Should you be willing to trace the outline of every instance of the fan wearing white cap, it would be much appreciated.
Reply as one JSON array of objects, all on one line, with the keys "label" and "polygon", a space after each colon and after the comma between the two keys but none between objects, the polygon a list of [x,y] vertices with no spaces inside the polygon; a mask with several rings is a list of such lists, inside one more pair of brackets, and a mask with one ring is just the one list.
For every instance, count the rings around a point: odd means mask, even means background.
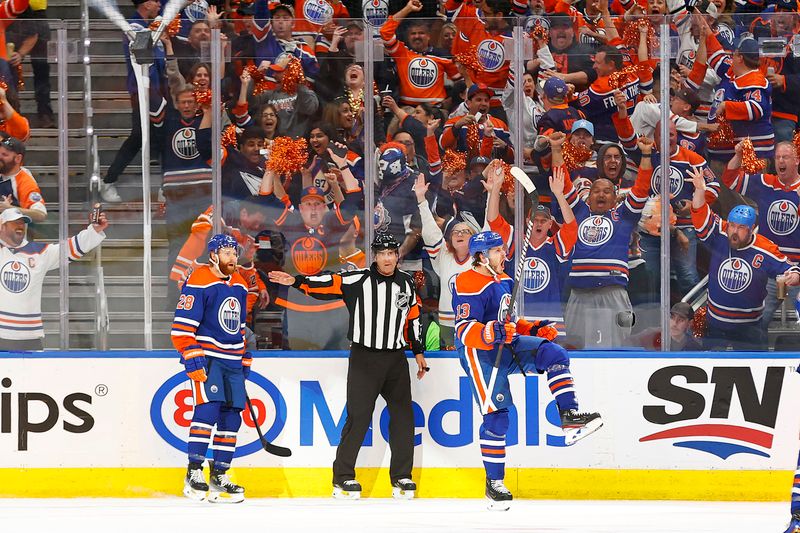
[{"label": "fan wearing white cap", "polygon": [[[44,278],[48,271],[59,267],[60,243],[48,244],[40,242],[29,242],[26,237],[27,226],[32,220],[17,207],[11,207],[0,213],[0,350],[43,350],[44,332],[41,311],[41,295]],[[97,221],[66,242],[69,260],[77,260],[100,244],[105,237],[104,230],[108,225],[105,213],[100,213]]]}]

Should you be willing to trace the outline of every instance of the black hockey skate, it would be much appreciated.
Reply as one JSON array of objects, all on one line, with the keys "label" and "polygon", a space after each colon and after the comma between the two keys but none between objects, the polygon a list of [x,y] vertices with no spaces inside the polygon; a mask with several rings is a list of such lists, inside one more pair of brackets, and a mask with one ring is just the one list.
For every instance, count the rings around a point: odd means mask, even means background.
[{"label": "black hockey skate", "polygon": [[402,478],[392,482],[393,490],[392,498],[399,499],[407,499],[409,500],[414,498],[416,489],[416,485],[410,478]]},{"label": "black hockey skate", "polygon": [[602,427],[603,423],[599,413],[580,413],[576,410],[567,409],[569,410],[560,410],[561,425],[565,435],[565,445],[570,446],[582,439],[590,435]]},{"label": "black hockey skate", "polygon": [[513,499],[513,495],[511,493],[505,486],[503,480],[494,480],[486,479],[486,489],[485,493],[488,500],[489,500],[488,509],[494,511],[506,511],[510,508],[510,504]]},{"label": "black hockey skate", "polygon": [[183,493],[187,498],[198,501],[203,501],[207,498],[207,494],[209,490],[209,486],[206,482],[204,477],[202,465],[198,464],[189,464],[184,484]]},{"label": "black hockey skate", "polygon": [[789,524],[787,528],[784,533],[800,533],[800,512],[795,512],[792,516]]},{"label": "black hockey skate", "polygon": [[243,501],[245,488],[232,482],[225,471],[212,470],[210,478],[209,489],[209,502],[216,503],[239,503]]},{"label": "black hockey skate", "polygon": [[341,483],[334,483],[333,488],[333,497],[337,499],[352,500],[360,499],[362,488],[360,484],[355,480],[347,480]]}]

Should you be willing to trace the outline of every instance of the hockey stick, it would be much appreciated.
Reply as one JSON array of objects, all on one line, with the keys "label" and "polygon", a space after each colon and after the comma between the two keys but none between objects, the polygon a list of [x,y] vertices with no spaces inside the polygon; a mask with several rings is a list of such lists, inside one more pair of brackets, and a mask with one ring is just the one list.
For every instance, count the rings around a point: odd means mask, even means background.
[{"label": "hockey stick", "polygon": [[292,455],[292,451],[288,448],[283,447],[273,444],[266,440],[259,425],[255,410],[249,397],[250,396],[246,396],[246,402],[259,438],[264,450],[269,453],[281,457],[289,457]]},{"label": "hockey stick", "polygon": [[[525,257],[529,246],[530,237],[533,225],[533,216],[538,206],[538,195],[535,186],[525,172],[521,169],[517,167],[511,167],[511,174],[525,189],[531,198],[532,206],[526,229],[523,245],[515,273],[514,283],[511,294],[511,299],[505,317],[504,322],[510,321],[516,300],[522,274]],[[482,411],[488,411],[488,407],[491,400],[491,395],[495,384],[504,346],[504,344],[500,344],[497,349],[497,353],[493,366]],[[512,356],[519,366],[524,376],[524,370],[520,362],[512,350]]]}]

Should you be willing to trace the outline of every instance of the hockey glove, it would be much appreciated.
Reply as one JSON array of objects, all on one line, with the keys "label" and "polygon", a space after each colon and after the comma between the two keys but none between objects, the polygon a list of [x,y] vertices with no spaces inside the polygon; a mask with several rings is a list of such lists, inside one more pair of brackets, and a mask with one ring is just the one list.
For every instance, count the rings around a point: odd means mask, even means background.
[{"label": "hockey glove", "polygon": [[508,344],[512,342],[513,336],[516,332],[516,324],[513,322],[502,322],[494,320],[485,324],[483,331],[483,340],[488,345],[493,345]]},{"label": "hockey glove", "polygon": [[558,333],[557,329],[552,325],[552,321],[546,320],[539,320],[531,322],[520,318],[517,323],[517,332],[523,335],[537,336],[546,340],[551,341],[557,337]]},{"label": "hockey glove", "polygon": [[249,379],[253,357],[251,352],[246,352],[243,356],[242,360],[243,374],[245,380]]},{"label": "hockey glove", "polygon": [[191,347],[184,351],[182,356],[187,375],[192,381],[205,382],[207,378],[205,367],[206,367],[206,359],[203,354],[203,351],[198,347]]}]

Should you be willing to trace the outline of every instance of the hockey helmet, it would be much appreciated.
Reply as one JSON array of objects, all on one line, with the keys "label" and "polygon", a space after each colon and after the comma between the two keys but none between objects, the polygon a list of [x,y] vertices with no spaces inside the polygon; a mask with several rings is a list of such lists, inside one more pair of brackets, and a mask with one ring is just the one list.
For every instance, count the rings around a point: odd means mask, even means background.
[{"label": "hockey helmet", "polygon": [[493,248],[505,245],[502,237],[499,233],[492,231],[484,231],[471,236],[469,242],[469,252],[472,257],[478,253],[484,253]]},{"label": "hockey helmet", "polygon": [[226,234],[216,234],[208,241],[207,249],[209,253],[218,253],[221,248],[232,248],[238,253],[238,243],[234,237]]},{"label": "hockey helmet", "polygon": [[409,172],[406,160],[406,154],[399,147],[390,145],[380,154],[378,163],[382,178],[385,183],[390,183],[407,176]]},{"label": "hockey helmet", "polygon": [[756,213],[754,208],[750,206],[742,204],[743,205],[738,205],[732,208],[728,216],[728,222],[742,225],[750,227],[753,227],[756,221]]},{"label": "hockey helmet", "polygon": [[400,244],[391,233],[376,233],[370,248],[375,252],[385,250],[395,250],[400,248]]}]

